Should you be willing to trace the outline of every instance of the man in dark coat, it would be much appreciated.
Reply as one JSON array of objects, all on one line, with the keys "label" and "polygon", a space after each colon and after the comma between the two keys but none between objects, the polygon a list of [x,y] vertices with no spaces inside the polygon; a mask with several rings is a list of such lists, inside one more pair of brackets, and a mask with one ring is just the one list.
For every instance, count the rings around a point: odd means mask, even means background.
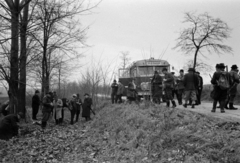
[{"label": "man in dark coat", "polygon": [[117,103],[122,103],[122,98],[125,88],[123,84],[119,81],[118,80],[118,84],[117,97],[117,101],[116,99]]},{"label": "man in dark coat", "polygon": [[18,133],[19,127],[17,123],[19,122],[21,117],[23,117],[23,114],[21,113],[16,114],[18,115],[11,114],[4,117],[0,122],[0,139],[7,140],[11,139],[13,137],[18,135]]},{"label": "man in dark coat", "polygon": [[161,103],[162,91],[162,85],[163,79],[156,70],[154,73],[154,75],[151,81],[152,85],[152,94],[153,102],[159,104]]},{"label": "man in dark coat", "polygon": [[37,120],[37,117],[36,119],[39,110],[40,102],[39,92],[40,91],[36,90],[34,96],[32,98],[32,118],[33,120]]},{"label": "man in dark coat", "polygon": [[76,114],[76,122],[78,122],[79,116],[81,109],[82,105],[82,101],[79,94],[77,94],[77,99],[76,97],[77,102],[76,100],[77,107]]},{"label": "man in dark coat", "polygon": [[74,118],[77,111],[77,106],[78,108],[77,103],[77,95],[75,94],[73,94],[73,96],[70,102],[70,109],[69,107],[71,114],[71,120],[70,124],[73,125],[74,123]]},{"label": "man in dark coat", "polygon": [[47,124],[48,119],[49,120],[53,107],[52,98],[53,94],[52,92],[48,92],[43,98],[42,105],[43,103],[42,114],[43,112],[42,123],[42,129],[45,129]]},{"label": "man in dark coat", "polygon": [[200,75],[200,72],[196,72],[197,77],[198,75],[198,80],[197,95],[197,99],[196,104],[198,104],[196,105],[201,104],[201,97],[203,86],[203,79]]},{"label": "man in dark coat", "polygon": [[4,102],[1,107],[0,113],[1,113],[5,116],[7,116],[9,113],[9,100],[8,100]]},{"label": "man in dark coat", "polygon": [[191,98],[192,102],[192,108],[194,108],[195,107],[194,102],[197,100],[196,93],[198,85],[198,78],[196,74],[194,72],[196,71],[192,68],[189,68],[188,73],[184,75],[183,84],[184,82],[185,94],[185,104],[183,105],[186,109],[187,105],[187,104],[190,98]]},{"label": "man in dark coat", "polygon": [[167,68],[163,68],[162,73],[163,71],[164,76],[163,83],[164,87],[163,85],[164,89],[165,97],[167,105],[165,106],[169,107],[170,105],[170,100],[172,103],[172,107],[175,108],[176,106],[176,104],[172,96],[172,92],[174,84],[174,78],[172,74],[170,72],[169,74]]},{"label": "man in dark coat", "polygon": [[178,76],[176,82],[177,80],[177,84],[176,88],[178,93],[177,92],[178,96],[178,101],[179,105],[182,105],[182,100],[184,92],[184,85],[183,81],[184,77],[184,70],[181,69],[179,72],[181,74]]},{"label": "man in dark coat", "polygon": [[225,67],[226,66],[222,63],[221,63],[216,66],[218,66],[218,70],[216,67],[217,70],[213,75],[211,82],[213,84],[214,88],[212,95],[212,97],[214,100],[213,104],[213,108],[212,108],[211,112],[215,112],[216,110],[216,106],[218,101],[220,104],[221,113],[225,113],[225,111],[224,109],[227,98],[228,93],[228,89],[221,89],[221,87],[219,85],[219,80],[222,74],[226,79],[230,79],[230,74],[224,71]]},{"label": "man in dark coat", "polygon": [[[229,73],[230,77],[231,83],[228,93],[229,93],[228,96],[228,98],[226,102],[225,107],[227,109],[233,110],[237,110],[239,108],[236,108],[233,106],[234,100],[236,96],[237,92],[237,87],[240,81],[239,82],[238,70],[239,72],[237,65],[232,65],[231,70]],[[227,107],[227,106],[229,102],[229,107]]]},{"label": "man in dark coat", "polygon": [[92,108],[91,109],[92,104],[92,100],[89,96],[89,94],[85,93],[84,97],[85,97],[83,104],[82,118],[83,116],[86,120],[87,121],[91,120],[90,116],[90,112]]},{"label": "man in dark coat", "polygon": [[117,103],[117,102],[116,99],[117,101],[117,97],[118,83],[117,85],[116,81],[115,79],[111,85],[112,90],[111,95],[112,104]]}]

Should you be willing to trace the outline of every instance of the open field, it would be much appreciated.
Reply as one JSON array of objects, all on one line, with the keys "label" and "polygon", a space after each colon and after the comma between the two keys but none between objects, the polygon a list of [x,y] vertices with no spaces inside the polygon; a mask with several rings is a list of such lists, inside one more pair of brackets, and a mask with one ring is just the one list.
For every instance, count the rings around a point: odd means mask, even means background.
[{"label": "open field", "polygon": [[7,142],[1,141],[0,154],[3,162],[83,162],[107,162],[111,163],[124,162],[128,163],[135,162],[166,162],[207,163],[213,162],[226,163],[235,163],[240,162],[240,125],[236,122],[231,122],[182,109],[172,109],[161,106],[156,106],[146,103],[139,105],[111,105],[105,103],[98,107],[96,116],[89,122],[82,121],[72,126],[66,123],[62,126],[54,127],[53,121],[43,134],[38,126],[32,125],[25,125],[25,129],[22,135]]}]

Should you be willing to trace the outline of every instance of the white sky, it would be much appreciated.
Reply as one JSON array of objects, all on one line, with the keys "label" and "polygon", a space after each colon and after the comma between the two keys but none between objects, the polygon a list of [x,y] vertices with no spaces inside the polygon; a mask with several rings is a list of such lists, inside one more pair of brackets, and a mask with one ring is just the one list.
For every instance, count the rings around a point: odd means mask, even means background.
[{"label": "white sky", "polygon": [[[167,51],[162,59],[168,60],[170,64],[178,69],[182,68],[188,59],[193,59],[193,56],[186,56],[181,52],[172,49],[176,44],[176,40],[179,35],[179,31],[185,27],[182,23],[185,12],[195,12],[198,14],[206,12],[215,18],[219,18],[226,22],[232,30],[231,37],[223,43],[230,45],[233,49],[233,55],[229,54],[219,56],[216,54],[206,54],[208,58],[201,58],[209,64],[213,66],[217,63],[222,62],[230,66],[233,64],[238,64],[240,57],[240,0],[103,0],[98,7],[93,10],[94,14],[82,16],[82,25],[86,26],[91,24],[90,28],[87,34],[87,44],[92,46],[85,55],[85,56],[82,60],[82,64],[90,63],[93,58],[97,61],[101,60],[105,64],[110,63],[114,65],[119,64],[121,60],[119,57],[121,51],[129,51],[132,62],[133,61],[150,58],[150,51],[153,58],[159,58],[160,54],[168,47]],[[208,83],[209,81],[204,82]]]}]

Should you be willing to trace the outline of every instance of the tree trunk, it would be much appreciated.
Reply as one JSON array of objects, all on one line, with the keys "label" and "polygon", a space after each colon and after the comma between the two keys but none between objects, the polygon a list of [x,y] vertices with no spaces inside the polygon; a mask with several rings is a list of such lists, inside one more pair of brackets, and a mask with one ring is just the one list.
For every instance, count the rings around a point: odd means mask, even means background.
[{"label": "tree trunk", "polygon": [[194,61],[193,68],[195,69],[197,61],[197,56],[199,49],[200,48],[196,48],[195,54],[194,57]]},{"label": "tree trunk", "polygon": [[21,111],[25,116],[26,110],[25,108],[26,104],[26,71],[27,53],[27,34],[28,16],[29,4],[26,4],[23,11],[23,18],[21,24],[20,30],[21,44],[20,62],[20,75],[19,92],[19,111]]},{"label": "tree trunk", "polygon": [[17,112],[18,105],[18,101],[17,97],[18,93],[18,75],[19,65],[18,61],[19,43],[19,6],[17,3],[12,7],[11,12],[11,48],[10,67],[10,76],[9,89],[9,93],[10,105],[9,103],[10,109],[10,113],[12,113],[12,114]]}]

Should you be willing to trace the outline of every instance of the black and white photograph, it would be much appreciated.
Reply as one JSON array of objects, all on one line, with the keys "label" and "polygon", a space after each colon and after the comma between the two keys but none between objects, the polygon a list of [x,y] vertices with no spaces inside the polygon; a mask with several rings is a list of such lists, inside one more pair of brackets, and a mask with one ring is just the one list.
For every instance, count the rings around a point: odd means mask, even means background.
[{"label": "black and white photograph", "polygon": [[239,70],[240,62],[240,0],[0,0],[0,163],[240,163],[240,74]]}]

